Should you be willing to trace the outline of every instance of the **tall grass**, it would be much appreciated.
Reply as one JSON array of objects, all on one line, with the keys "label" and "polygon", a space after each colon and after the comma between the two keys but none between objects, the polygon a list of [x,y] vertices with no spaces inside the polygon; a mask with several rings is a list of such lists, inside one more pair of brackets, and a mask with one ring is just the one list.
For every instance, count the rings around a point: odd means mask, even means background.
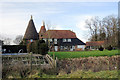
[{"label": "tall grass", "polygon": [[[68,74],[63,71],[62,71],[57,75],[51,75],[43,74],[41,78],[59,78],[57,79],[62,78],[66,78],[67,79],[68,78],[107,78],[105,80],[107,79],[108,80],[109,80],[110,77],[111,79],[114,78],[118,78],[119,77],[118,72],[119,71],[115,70],[109,71],[110,70],[97,72],[87,71],[83,71],[79,70],[74,72],[73,72],[69,74]],[[37,74],[32,75],[33,78],[40,78],[39,73],[35,73]],[[62,79],[64,80],[66,80],[64,79]],[[87,79],[85,79],[85,80],[86,80]],[[102,80],[103,79],[101,79],[101,80]]]},{"label": "tall grass", "polygon": [[[54,52],[56,57],[59,59],[70,58],[74,58],[87,57],[91,57],[89,56],[94,57],[97,56],[95,57],[102,56],[107,56],[120,55],[119,51],[118,50],[114,50],[110,51],[108,50],[100,51],[97,50],[93,51],[85,51],[71,52]],[[48,52],[50,53],[48,54],[52,56],[53,54],[53,52]]]}]

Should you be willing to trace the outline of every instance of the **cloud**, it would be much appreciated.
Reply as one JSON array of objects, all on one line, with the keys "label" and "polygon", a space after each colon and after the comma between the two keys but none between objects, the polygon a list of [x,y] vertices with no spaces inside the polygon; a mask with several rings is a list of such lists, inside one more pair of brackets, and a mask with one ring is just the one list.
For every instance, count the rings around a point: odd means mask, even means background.
[{"label": "cloud", "polygon": [[[30,16],[32,13],[34,20],[34,21],[37,31],[40,29],[39,23],[42,23],[38,20],[42,20],[41,19],[46,17],[43,16],[47,16],[53,14],[63,13],[63,11],[58,10],[55,6],[54,8],[54,4],[46,3],[47,4],[37,3],[17,3],[15,4],[11,2],[12,3],[7,2],[9,3],[0,3],[0,32],[2,33],[9,34],[13,34],[13,36],[21,34],[24,35],[26,28],[28,24],[29,18],[30,20]],[[60,29],[60,26],[59,26],[55,29]],[[31,6],[34,5],[36,6]],[[38,18],[39,17],[41,18]]]},{"label": "cloud", "polygon": [[9,34],[13,34],[15,36],[16,35],[23,34],[27,25],[28,19],[27,21],[27,16],[26,19],[23,15],[22,17],[20,16],[14,15],[14,17],[11,15],[6,15],[2,16],[2,19],[0,19],[1,20],[0,25],[0,32],[2,33]]},{"label": "cloud", "polygon": [[56,25],[54,29],[57,30],[62,30],[64,29],[60,26],[62,25]]},{"label": "cloud", "polygon": [[76,24],[76,27],[80,29],[80,30],[87,31],[88,29],[86,27],[86,23],[84,22],[88,19],[89,20],[94,16],[89,16],[85,15],[87,16],[77,16],[77,20],[78,20]]},{"label": "cloud", "polygon": [[75,26],[76,27],[75,32],[78,38],[84,42],[88,42],[87,41],[89,37],[88,28],[86,28],[86,23],[85,22],[88,18],[88,20],[92,18],[94,16],[90,15],[82,15],[80,16],[75,16],[72,18],[76,21]]},{"label": "cloud", "polygon": [[[53,29],[63,30],[66,29],[71,29],[75,31],[79,38],[80,37],[82,39],[86,39],[84,38],[83,37],[87,30],[85,27],[85,21],[86,19],[90,19],[93,15],[94,16],[99,14],[93,11],[92,10],[93,14],[91,14],[89,12],[86,8],[84,11],[83,7],[88,5],[81,4],[85,6],[80,7],[79,5],[82,3],[78,4],[74,3],[46,3],[34,2],[38,0],[31,2],[33,0],[29,0],[29,2],[25,2],[24,4],[24,1],[28,1],[26,0],[21,0],[21,1],[21,3],[18,2],[14,3],[15,0],[12,1],[14,2],[4,2],[0,3],[0,32],[2,33],[9,34],[15,36],[20,34],[24,35],[26,29],[28,24],[29,19],[31,14],[33,15],[34,22],[37,30],[39,33],[40,27],[42,20],[49,20],[53,22],[55,22],[50,25],[54,28]],[[100,11],[100,16],[103,16],[101,12]],[[70,26],[71,27],[66,27],[66,26]],[[105,15],[105,11],[103,14]],[[97,5],[96,3],[95,7]],[[20,0],[16,0],[19,1],[20,1]],[[8,0],[4,0],[6,1]],[[92,5],[91,3],[90,5]],[[89,10],[91,10],[90,8]],[[82,11],[83,9],[83,13]],[[87,10],[88,12],[86,12]],[[23,1],[23,4],[22,2]]]},{"label": "cloud", "polygon": [[83,31],[88,30],[85,26],[85,21],[82,21],[78,23],[77,22],[76,27],[77,27],[81,30],[85,30]]}]

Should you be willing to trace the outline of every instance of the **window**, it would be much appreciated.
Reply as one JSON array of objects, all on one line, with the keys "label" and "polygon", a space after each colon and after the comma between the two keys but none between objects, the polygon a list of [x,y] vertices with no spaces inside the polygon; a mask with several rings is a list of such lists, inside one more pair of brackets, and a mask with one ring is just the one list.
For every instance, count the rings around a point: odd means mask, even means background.
[{"label": "window", "polygon": [[63,39],[63,42],[66,42],[66,39]]},{"label": "window", "polygon": [[52,42],[52,39],[49,39],[50,42]]},{"label": "window", "polygon": [[75,46],[72,46],[73,49],[75,49]]},{"label": "window", "polygon": [[60,50],[63,50],[63,46],[60,46]]},{"label": "window", "polygon": [[63,48],[63,46],[60,47]]},{"label": "window", "polygon": [[81,45],[77,45],[77,48],[82,48]]},{"label": "window", "polygon": [[57,41],[57,39],[54,39],[54,41]]},{"label": "window", "polygon": [[68,42],[71,42],[71,39],[68,39]]},{"label": "window", "polygon": [[54,44],[57,44],[57,39],[54,39]]},{"label": "window", "polygon": [[85,47],[85,45],[77,45],[77,48],[80,48],[84,49]]},{"label": "window", "polygon": [[33,39],[30,39],[30,42],[33,42]]},{"label": "window", "polygon": [[57,41],[55,41],[54,44],[57,44]]}]

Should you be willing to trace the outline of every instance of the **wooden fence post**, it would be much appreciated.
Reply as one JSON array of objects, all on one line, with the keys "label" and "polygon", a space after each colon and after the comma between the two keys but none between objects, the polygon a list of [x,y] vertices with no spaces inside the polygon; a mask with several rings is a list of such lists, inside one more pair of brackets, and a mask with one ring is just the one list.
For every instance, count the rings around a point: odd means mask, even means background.
[{"label": "wooden fence post", "polygon": [[[30,52],[30,63],[31,73],[32,73],[32,52]],[[32,78],[32,74],[31,74],[31,78]]]}]

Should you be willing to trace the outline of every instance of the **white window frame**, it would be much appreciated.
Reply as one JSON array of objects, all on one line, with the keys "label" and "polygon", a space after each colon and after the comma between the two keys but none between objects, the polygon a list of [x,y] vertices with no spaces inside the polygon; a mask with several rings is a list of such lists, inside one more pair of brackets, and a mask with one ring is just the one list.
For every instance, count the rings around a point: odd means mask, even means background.
[{"label": "white window frame", "polygon": [[55,43],[57,40],[58,39],[54,39]]},{"label": "white window frame", "polygon": [[67,40],[65,39],[63,39],[63,42],[67,42]]},{"label": "white window frame", "polygon": [[58,51],[58,46],[55,46],[54,49],[56,51]]},{"label": "white window frame", "polygon": [[54,39],[54,44],[57,44],[57,39]]},{"label": "white window frame", "polygon": [[52,39],[47,39],[51,42],[52,42]]},{"label": "white window frame", "polygon": [[71,42],[71,39],[68,39],[68,42]]},{"label": "white window frame", "polygon": [[57,44],[57,41],[55,41],[54,44]]}]

